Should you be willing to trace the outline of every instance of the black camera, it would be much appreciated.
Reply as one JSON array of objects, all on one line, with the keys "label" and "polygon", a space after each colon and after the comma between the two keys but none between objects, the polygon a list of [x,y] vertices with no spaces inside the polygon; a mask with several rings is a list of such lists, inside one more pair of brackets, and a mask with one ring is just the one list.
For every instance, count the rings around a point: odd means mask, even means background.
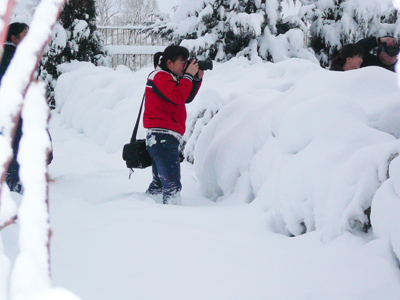
[{"label": "black camera", "polygon": [[213,62],[211,60],[207,60],[201,61],[197,60],[198,66],[199,66],[199,70],[212,70],[213,68]]},{"label": "black camera", "polygon": [[390,46],[386,45],[388,44],[384,42],[383,44],[382,42],[382,52],[384,52],[388,54],[389,56],[394,57],[398,55],[400,51],[400,46],[396,44],[397,45]]},{"label": "black camera", "polygon": [[[213,68],[213,62],[210,60],[206,60],[200,61],[202,60],[198,60],[195,58],[191,58],[190,60],[189,58],[189,63],[194,60],[198,63],[199,69],[200,70],[204,70],[202,71],[208,70],[212,70]],[[187,67],[189,65],[188,63]]]}]

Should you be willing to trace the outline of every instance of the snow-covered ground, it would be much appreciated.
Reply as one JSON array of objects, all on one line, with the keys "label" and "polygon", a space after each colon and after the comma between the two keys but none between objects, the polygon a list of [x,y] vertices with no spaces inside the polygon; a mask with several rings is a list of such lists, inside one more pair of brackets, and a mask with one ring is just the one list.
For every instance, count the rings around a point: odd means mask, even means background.
[{"label": "snow-covered ground", "polygon": [[[53,139],[54,159],[50,167],[50,215],[53,232],[51,254],[53,286],[65,288],[84,300],[120,299],[250,299],[339,299],[343,300],[400,299],[400,275],[398,261],[400,253],[399,224],[400,202],[400,159],[395,157],[399,150],[400,122],[400,97],[396,74],[375,67],[342,73],[327,71],[308,61],[292,59],[279,63],[250,63],[244,59],[233,59],[225,64],[216,64],[213,71],[207,71],[202,88],[194,102],[189,104],[185,156],[194,163],[182,162],[183,206],[165,206],[143,194],[151,180],[151,169],[136,170],[130,180],[121,155],[122,146],[129,141],[142,97],[149,67],[134,73],[122,66],[115,70],[83,63],[65,66],[56,89],[57,109],[53,114],[50,129]],[[4,230],[3,238],[6,254],[13,259],[18,252],[15,237],[19,227],[15,225]],[[360,227],[368,221],[363,211],[372,205],[372,226],[366,234]],[[138,135],[145,135],[141,127]]]},{"label": "snow-covered ground", "polygon": [[118,299],[122,300],[141,299],[250,299],[308,299],[394,299],[400,296],[400,274],[387,240],[378,240],[367,243],[364,239],[347,233],[330,243],[322,244],[320,231],[292,238],[273,233],[266,226],[264,212],[255,206],[243,204],[233,205],[219,205],[201,196],[192,165],[183,162],[183,207],[161,205],[142,194],[151,178],[150,169],[134,171],[131,181],[118,153],[108,154],[91,140],[56,125],[60,118],[55,117],[52,124],[55,152],[61,155],[51,168],[52,177],[55,181],[51,187],[51,221],[54,232],[52,243],[52,269],[53,285],[66,288],[85,300]]}]

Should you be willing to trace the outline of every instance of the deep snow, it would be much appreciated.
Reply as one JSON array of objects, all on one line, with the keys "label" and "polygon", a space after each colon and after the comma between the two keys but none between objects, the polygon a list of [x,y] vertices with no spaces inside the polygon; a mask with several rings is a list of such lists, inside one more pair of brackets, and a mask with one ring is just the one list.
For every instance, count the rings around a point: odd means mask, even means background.
[{"label": "deep snow", "polygon": [[363,238],[347,233],[327,244],[321,241],[321,230],[293,238],[273,233],[268,229],[264,212],[256,206],[243,204],[233,205],[219,205],[199,195],[193,167],[188,162],[183,163],[183,207],[160,205],[142,194],[150,180],[150,169],[135,171],[131,180],[118,152],[109,155],[91,139],[59,126],[60,117],[55,115],[51,126],[56,157],[51,167],[51,173],[54,181],[51,185],[51,222],[54,233],[52,240],[52,277],[54,286],[67,288],[82,299],[175,299],[308,299],[394,299],[400,296],[399,271],[387,239],[368,242]]},{"label": "deep snow", "polygon": [[[186,156],[196,163],[182,163],[183,206],[165,206],[143,194],[151,178],[151,169],[136,170],[130,180],[121,155],[122,145],[129,141],[150,67],[134,73],[123,67],[113,70],[84,63],[65,65],[56,90],[58,109],[53,114],[50,129],[53,138],[54,160],[50,167],[50,215],[53,234],[51,248],[53,286],[67,289],[82,299],[297,299],[396,299],[400,297],[400,275],[398,267],[398,190],[399,158],[389,163],[386,158],[398,151],[398,93],[396,74],[375,68],[342,73],[329,72],[310,62],[294,59],[277,64],[265,63],[252,64],[243,59],[234,59],[224,64],[217,64],[212,72],[207,72],[199,96],[188,107]],[[372,227],[367,234],[355,226],[364,213],[359,209],[372,201]],[[14,257],[17,250],[14,237],[18,226],[6,229],[3,237],[8,255]],[[307,233],[293,238],[287,235],[301,233],[302,226],[307,226]],[[304,196],[309,192],[316,196],[304,202]]]},{"label": "deep snow", "polygon": [[[123,67],[113,70],[83,63],[60,66],[65,75],[60,78],[56,93],[58,107],[51,122],[55,158],[50,168],[50,219],[54,231],[51,246],[52,291],[47,274],[47,213],[43,201],[43,164],[29,157],[43,154],[48,142],[41,123],[41,141],[21,152],[21,161],[26,160],[20,177],[27,183],[22,205],[20,195],[3,190],[0,222],[14,214],[15,205],[19,206],[19,222],[1,231],[0,256],[0,300],[9,292],[13,300],[38,298],[47,299],[245,299],[399,299],[400,214],[400,161],[399,155],[400,118],[399,91],[396,74],[377,68],[371,68],[342,73],[329,72],[306,60],[292,59],[273,64],[258,60],[233,59],[207,73],[203,87],[194,103],[188,106],[189,113],[185,155],[193,164],[183,162],[183,206],[165,206],[143,194],[150,180],[150,169],[136,171],[130,181],[121,156],[122,145],[129,140],[149,67],[134,73]],[[45,107],[38,109],[34,103],[32,108],[26,107],[23,113],[44,121]],[[38,132],[32,124],[24,134],[26,144]],[[43,91],[35,91],[39,94],[29,98],[42,101]],[[371,208],[371,228],[364,211]],[[40,167],[40,174],[30,172]]]},{"label": "deep snow", "polygon": [[[68,290],[82,299],[310,299],[396,299],[400,297],[400,277],[398,259],[400,255],[400,201],[400,159],[397,155],[400,150],[400,97],[397,74],[375,67],[345,72],[330,72],[307,60],[291,59],[276,63],[249,61],[243,58],[235,58],[225,63],[215,63],[214,70],[206,72],[201,90],[193,103],[187,105],[188,113],[185,153],[187,160],[182,164],[183,206],[165,206],[143,194],[151,179],[151,169],[136,170],[130,181],[121,154],[122,146],[129,141],[142,97],[147,76],[153,68],[147,67],[134,73],[122,65],[115,70],[76,62],[59,66],[61,74],[55,92],[57,107],[52,113],[50,131],[53,139],[54,159],[50,167],[50,221],[54,232],[51,244],[51,268],[54,291],[47,297],[73,299]],[[12,287],[11,294],[24,293],[24,272],[34,274],[36,266],[18,263],[18,234],[22,243],[32,240],[22,222],[1,230],[5,253],[11,260],[17,284]],[[11,202],[2,208],[2,222],[12,215],[14,208]],[[28,201],[20,206],[20,215],[30,207]],[[364,211],[371,207],[371,228]],[[38,262],[47,256],[42,254],[29,261]],[[18,194],[12,193],[12,197],[18,205],[21,200]],[[8,261],[2,256],[2,266],[8,267]],[[144,137],[145,130],[140,126],[139,137]],[[0,272],[2,285],[6,272]],[[37,146],[47,146],[43,139]]]}]

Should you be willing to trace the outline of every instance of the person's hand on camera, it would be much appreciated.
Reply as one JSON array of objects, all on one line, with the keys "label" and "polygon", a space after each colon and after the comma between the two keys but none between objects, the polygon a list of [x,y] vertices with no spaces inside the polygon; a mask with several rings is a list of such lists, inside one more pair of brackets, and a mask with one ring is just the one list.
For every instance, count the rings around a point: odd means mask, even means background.
[{"label": "person's hand on camera", "polygon": [[388,66],[390,66],[396,63],[397,62],[397,58],[396,56],[394,57],[390,56],[385,52],[380,52],[378,56],[382,63]]},{"label": "person's hand on camera", "polygon": [[202,79],[204,75],[204,71],[203,70],[199,70],[197,73],[197,75],[198,79]]},{"label": "person's hand on camera", "polygon": [[186,73],[191,74],[189,75],[195,76],[198,71],[199,71],[199,67],[197,62],[194,58],[194,60],[192,60],[187,68]]},{"label": "person's hand on camera", "polygon": [[395,38],[391,37],[381,37],[379,40],[381,44],[384,43],[388,44],[386,45],[389,46],[393,46],[397,44],[397,40]]}]

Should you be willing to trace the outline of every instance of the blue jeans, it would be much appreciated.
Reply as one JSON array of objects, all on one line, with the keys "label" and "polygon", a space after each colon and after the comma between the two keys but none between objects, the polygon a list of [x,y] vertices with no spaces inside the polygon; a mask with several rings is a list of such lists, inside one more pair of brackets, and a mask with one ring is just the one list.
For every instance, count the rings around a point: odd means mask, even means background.
[{"label": "blue jeans", "polygon": [[147,143],[147,149],[153,160],[152,169],[153,178],[146,193],[155,194],[163,193],[163,203],[167,204],[169,199],[174,196],[178,196],[182,188],[181,181],[179,149],[180,141],[175,137],[166,133],[152,133],[148,133],[146,137]]},{"label": "blue jeans", "polygon": [[13,152],[13,157],[8,167],[8,168],[5,181],[9,187],[10,191],[14,191],[20,193],[22,193],[22,187],[20,182],[19,173],[19,165],[17,161],[17,157],[19,148],[19,144],[22,137],[22,126],[23,122],[21,118],[20,118],[19,122],[18,122],[13,142],[12,146]]}]

